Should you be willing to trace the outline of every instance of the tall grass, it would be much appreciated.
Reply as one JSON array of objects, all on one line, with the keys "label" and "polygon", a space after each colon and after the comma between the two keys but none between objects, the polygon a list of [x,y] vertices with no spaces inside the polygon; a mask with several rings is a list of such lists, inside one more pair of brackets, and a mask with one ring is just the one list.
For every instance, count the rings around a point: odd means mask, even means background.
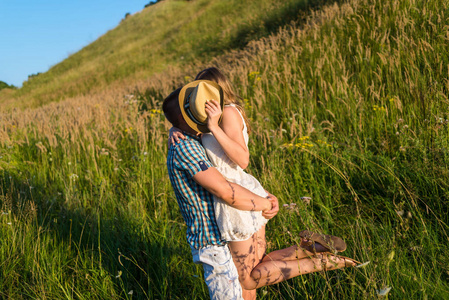
[{"label": "tall grass", "polygon": [[204,64],[201,60],[181,68],[176,67],[126,88],[122,86],[35,109],[1,114],[0,134],[0,230],[2,241],[0,248],[0,294],[3,298],[164,299],[207,298],[200,266],[193,265],[185,236],[185,229],[165,169],[167,124],[160,110],[161,100],[173,89],[190,80],[203,66],[216,65],[231,78],[244,101],[253,129],[250,139],[251,162],[249,171],[280,199],[282,208],[277,217],[268,223],[267,236],[270,251],[298,242],[298,232],[306,228],[343,236],[349,245],[345,255],[370,263],[366,267],[306,275],[257,291],[260,299],[354,299],[377,298],[391,288],[386,297],[397,298],[444,299],[449,297],[448,221],[448,90],[449,58],[446,50],[449,13],[447,1],[422,1],[404,0],[382,1],[353,0],[339,5],[330,5],[266,38],[251,42],[244,49],[230,51]]}]

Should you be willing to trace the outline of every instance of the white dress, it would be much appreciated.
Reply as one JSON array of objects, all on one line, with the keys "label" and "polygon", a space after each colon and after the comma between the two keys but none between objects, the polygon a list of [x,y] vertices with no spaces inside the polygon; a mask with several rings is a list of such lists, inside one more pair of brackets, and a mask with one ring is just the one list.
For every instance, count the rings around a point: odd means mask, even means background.
[{"label": "white dress", "polygon": [[[264,225],[269,221],[263,217],[261,211],[245,211],[236,209],[230,206],[220,199],[214,196],[214,204],[216,219],[218,225],[223,239],[227,241],[242,241],[248,239]],[[268,195],[258,180],[251,175],[247,173],[227,156],[220,145],[212,134],[202,134],[202,143],[210,160],[216,169],[229,181],[240,185],[254,193],[262,197],[266,197]],[[246,145],[248,145],[248,136],[246,123],[239,111],[239,113],[244,123],[243,134]]]}]

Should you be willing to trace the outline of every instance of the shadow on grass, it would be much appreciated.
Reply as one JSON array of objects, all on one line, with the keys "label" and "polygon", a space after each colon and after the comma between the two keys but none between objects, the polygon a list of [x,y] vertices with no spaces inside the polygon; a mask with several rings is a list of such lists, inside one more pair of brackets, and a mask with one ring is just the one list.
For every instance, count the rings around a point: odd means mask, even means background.
[{"label": "shadow on grass", "polygon": [[[0,211],[7,211],[18,219],[16,230],[30,232],[21,234],[26,241],[20,253],[1,251],[2,261],[11,261],[10,256],[20,257],[23,262],[14,267],[14,272],[18,275],[16,280],[11,279],[9,292],[0,287],[0,296],[8,298],[35,295],[43,286],[48,287],[55,284],[54,280],[61,286],[71,286],[82,297],[90,295],[96,298],[125,298],[142,299],[155,298],[164,299],[192,293],[192,276],[187,274],[196,273],[187,244],[170,236],[162,236],[163,232],[151,233],[145,232],[141,223],[117,212],[114,216],[107,215],[98,208],[85,208],[80,206],[75,209],[69,207],[62,193],[48,191],[47,187],[37,185],[33,186],[13,174],[0,171]],[[48,260],[48,255],[57,262],[49,262],[46,270],[55,275],[54,279],[49,275],[38,273],[34,267],[36,262]],[[38,238],[32,239],[33,231],[48,235],[52,243],[47,243]],[[188,271],[178,270],[179,266],[191,264]],[[4,275],[7,279],[9,274],[0,272],[0,278]],[[28,246],[36,251],[23,250]],[[176,228],[178,234],[183,235]],[[34,215],[28,212],[35,211]],[[62,261],[56,261],[62,257]]]},{"label": "shadow on grass", "polygon": [[261,15],[260,18],[245,22],[229,40],[223,40],[221,35],[217,35],[210,37],[198,44],[200,48],[198,50],[200,55],[208,55],[212,54],[217,55],[231,49],[243,49],[250,41],[260,39],[276,32],[282,27],[294,23],[300,25],[304,23],[311,10],[317,10],[326,5],[336,3],[338,4],[342,2],[341,0],[319,0],[315,1],[303,0],[280,6],[280,9],[265,15]]}]

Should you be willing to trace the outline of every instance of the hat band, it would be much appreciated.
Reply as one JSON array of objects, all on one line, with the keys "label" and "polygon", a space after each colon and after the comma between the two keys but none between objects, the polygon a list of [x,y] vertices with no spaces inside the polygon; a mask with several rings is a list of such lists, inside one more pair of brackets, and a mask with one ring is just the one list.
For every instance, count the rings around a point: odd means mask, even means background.
[{"label": "hat band", "polygon": [[185,102],[184,107],[185,111],[191,120],[198,125],[204,126],[208,124],[207,123],[201,122],[193,115],[190,109],[190,100],[192,93],[190,93]]}]

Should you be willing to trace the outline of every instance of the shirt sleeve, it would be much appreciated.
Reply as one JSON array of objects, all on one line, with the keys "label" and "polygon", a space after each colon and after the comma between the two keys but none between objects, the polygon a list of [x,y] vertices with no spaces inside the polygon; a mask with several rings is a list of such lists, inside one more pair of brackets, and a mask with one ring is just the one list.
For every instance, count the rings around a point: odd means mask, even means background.
[{"label": "shirt sleeve", "polygon": [[192,177],[199,172],[206,170],[213,165],[211,163],[208,159],[205,150],[199,142],[190,140],[187,140],[177,144],[176,154],[175,159],[177,163],[177,167],[185,171]]}]

